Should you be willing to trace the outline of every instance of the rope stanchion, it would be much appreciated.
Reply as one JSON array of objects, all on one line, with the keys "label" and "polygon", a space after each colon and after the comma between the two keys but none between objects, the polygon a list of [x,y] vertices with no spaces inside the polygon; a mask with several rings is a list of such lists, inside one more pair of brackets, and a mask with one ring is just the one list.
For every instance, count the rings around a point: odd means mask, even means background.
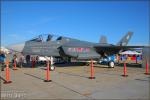
[{"label": "rope stanchion", "polygon": [[93,64],[93,60],[91,59],[90,69],[91,75],[89,78],[90,79],[95,79],[94,74],[94,69]]},{"label": "rope stanchion", "polygon": [[147,59],[146,61],[146,70],[145,74],[148,75],[150,75],[149,70],[149,65]]},{"label": "rope stanchion", "polygon": [[46,80],[43,81],[46,82],[51,82],[53,80],[50,80],[50,71],[49,68],[50,68],[49,64],[50,66],[49,61],[47,61],[47,65],[46,76]]},{"label": "rope stanchion", "polygon": [[12,83],[12,81],[10,81],[10,77],[9,66],[9,61],[6,61],[6,81],[3,83],[6,84]]},{"label": "rope stanchion", "polygon": [[121,76],[126,77],[128,77],[127,73],[126,75],[127,71],[126,66],[126,62],[124,62],[124,74]]}]

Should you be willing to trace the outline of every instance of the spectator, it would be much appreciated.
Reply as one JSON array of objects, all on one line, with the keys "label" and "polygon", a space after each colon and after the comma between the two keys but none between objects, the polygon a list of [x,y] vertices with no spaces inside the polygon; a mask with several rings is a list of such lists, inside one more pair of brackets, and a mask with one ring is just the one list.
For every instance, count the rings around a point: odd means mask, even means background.
[{"label": "spectator", "polygon": [[36,56],[36,62],[38,65],[39,61],[39,56]]},{"label": "spectator", "polygon": [[13,56],[13,65],[15,61],[17,66],[18,61],[17,56],[15,53]]},{"label": "spectator", "polygon": [[32,64],[32,68],[36,67],[35,66],[35,63],[36,59],[33,55],[33,57],[31,57]]},{"label": "spectator", "polygon": [[22,69],[24,61],[24,57],[22,53],[21,54],[21,55],[19,59],[19,65]]},{"label": "spectator", "polygon": [[1,53],[0,55],[0,59],[1,71],[4,71],[5,61],[6,57],[5,54]]},{"label": "spectator", "polygon": [[26,60],[27,66],[30,62],[30,55],[27,55],[26,58]]},{"label": "spectator", "polygon": [[15,53],[13,56],[13,64],[15,60],[17,63],[17,55]]}]

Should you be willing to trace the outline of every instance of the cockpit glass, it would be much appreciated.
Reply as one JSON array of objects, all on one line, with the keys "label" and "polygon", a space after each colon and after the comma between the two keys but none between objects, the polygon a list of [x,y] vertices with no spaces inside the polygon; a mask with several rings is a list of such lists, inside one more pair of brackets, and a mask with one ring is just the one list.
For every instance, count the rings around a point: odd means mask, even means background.
[{"label": "cockpit glass", "polygon": [[61,36],[57,38],[57,40],[61,40],[63,38]]},{"label": "cockpit glass", "polygon": [[59,37],[54,35],[48,34],[44,34],[40,35],[30,40],[30,41],[43,42],[54,41],[58,39]]}]

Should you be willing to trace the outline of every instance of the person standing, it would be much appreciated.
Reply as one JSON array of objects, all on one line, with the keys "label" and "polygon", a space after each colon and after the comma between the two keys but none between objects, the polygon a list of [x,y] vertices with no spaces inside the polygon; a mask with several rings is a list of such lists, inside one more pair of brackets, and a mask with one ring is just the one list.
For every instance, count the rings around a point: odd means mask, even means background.
[{"label": "person standing", "polygon": [[35,66],[35,63],[36,59],[33,55],[33,57],[31,57],[32,64],[32,68],[36,67]]},{"label": "person standing", "polygon": [[27,55],[26,58],[26,62],[28,66],[30,62],[30,55]]},{"label": "person standing", "polygon": [[22,69],[24,61],[24,56],[21,52],[21,55],[19,59],[19,65]]},{"label": "person standing", "polygon": [[36,64],[39,64],[39,56],[36,56]]},{"label": "person standing", "polygon": [[4,53],[1,53],[0,55],[0,59],[1,71],[4,71],[5,63],[5,61],[6,57]]},{"label": "person standing", "polygon": [[17,67],[18,62],[17,55],[15,53],[13,56],[13,65],[15,66],[16,65]]}]

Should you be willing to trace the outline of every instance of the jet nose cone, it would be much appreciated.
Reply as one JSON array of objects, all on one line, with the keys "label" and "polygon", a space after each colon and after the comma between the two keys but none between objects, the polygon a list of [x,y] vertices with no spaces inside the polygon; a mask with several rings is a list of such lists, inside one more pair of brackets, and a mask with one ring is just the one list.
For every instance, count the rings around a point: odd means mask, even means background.
[{"label": "jet nose cone", "polygon": [[25,43],[19,43],[21,44],[16,44],[7,46],[6,48],[10,50],[12,50],[18,52],[22,52],[25,45]]}]

